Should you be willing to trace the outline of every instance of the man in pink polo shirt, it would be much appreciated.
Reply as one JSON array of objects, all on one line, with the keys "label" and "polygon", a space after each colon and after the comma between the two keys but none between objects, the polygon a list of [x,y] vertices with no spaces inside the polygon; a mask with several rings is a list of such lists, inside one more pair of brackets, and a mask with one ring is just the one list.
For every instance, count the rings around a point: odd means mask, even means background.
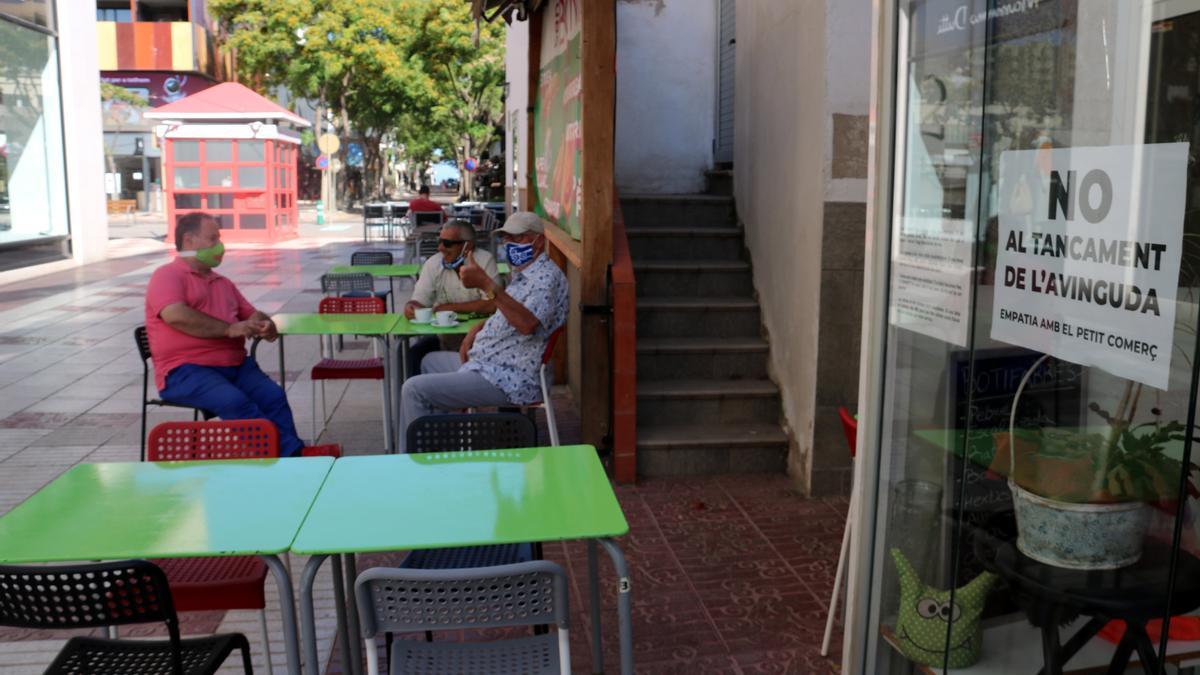
[{"label": "man in pink polo shirt", "polygon": [[257,336],[273,342],[278,334],[270,317],[252,307],[231,281],[214,271],[224,258],[218,222],[207,213],[191,213],[179,219],[175,229],[176,260],[158,268],[151,277],[145,299],[145,323],[153,359],[156,383],[162,399],[208,410],[225,420],[265,418],[273,422],[279,431],[281,456],[297,455],[304,445],[298,436],[285,392],[261,371],[254,359],[246,355],[245,339]]}]

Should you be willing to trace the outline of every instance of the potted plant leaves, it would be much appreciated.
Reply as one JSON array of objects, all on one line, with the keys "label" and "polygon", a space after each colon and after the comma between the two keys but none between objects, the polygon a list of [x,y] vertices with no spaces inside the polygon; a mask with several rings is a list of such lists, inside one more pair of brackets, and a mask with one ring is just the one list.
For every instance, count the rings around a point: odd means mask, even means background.
[{"label": "potted plant leaves", "polygon": [[[1013,496],[1018,530],[1018,547],[1026,556],[1047,564],[1074,569],[1112,569],[1134,564],[1140,557],[1152,505],[1169,506],[1177,502],[1183,467],[1181,460],[1167,452],[1186,441],[1185,425],[1177,421],[1155,421],[1133,424],[1143,386],[1129,383],[1114,414],[1093,403],[1088,407],[1108,425],[1103,433],[1088,430],[1038,429],[1016,430],[1016,400],[1008,433],[996,434],[997,452],[991,468],[1007,474]],[[1189,476],[1198,466],[1188,465],[1187,492],[1197,494]],[[1016,397],[1025,385],[1023,380]]]}]

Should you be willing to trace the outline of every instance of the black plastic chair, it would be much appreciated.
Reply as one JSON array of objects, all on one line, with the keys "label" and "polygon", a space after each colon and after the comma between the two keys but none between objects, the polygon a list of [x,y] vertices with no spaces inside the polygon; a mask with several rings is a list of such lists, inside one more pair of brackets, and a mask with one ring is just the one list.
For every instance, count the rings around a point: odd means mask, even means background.
[{"label": "black plastic chair", "polygon": [[[479,413],[475,414],[449,414],[424,416],[413,421],[406,431],[408,453],[436,452],[449,452],[530,447],[536,445],[536,427],[528,417],[519,413]],[[540,546],[526,543],[419,550],[409,553],[400,564],[400,568],[417,569],[454,569],[509,564],[540,558]]]},{"label": "black plastic chair", "polygon": [[147,415],[149,406],[170,407],[189,409],[193,410],[193,419],[198,420],[202,414],[205,420],[216,418],[216,413],[188,405],[169,401],[159,398],[149,398],[149,364],[151,357],[151,352],[145,326],[137,326],[134,332],[134,336],[143,365],[143,382],[141,416],[140,457],[143,462],[146,455]]},{"label": "black plastic chair", "polygon": [[179,624],[165,573],[154,564],[140,560],[64,566],[0,566],[0,625],[39,629],[73,629],[162,622],[168,627],[169,640],[124,640],[89,637],[72,637],[45,672],[49,674],[118,673],[125,675],[197,675],[215,673],[234,650],[241,650],[244,672],[253,673],[248,640],[240,633],[181,639]]}]

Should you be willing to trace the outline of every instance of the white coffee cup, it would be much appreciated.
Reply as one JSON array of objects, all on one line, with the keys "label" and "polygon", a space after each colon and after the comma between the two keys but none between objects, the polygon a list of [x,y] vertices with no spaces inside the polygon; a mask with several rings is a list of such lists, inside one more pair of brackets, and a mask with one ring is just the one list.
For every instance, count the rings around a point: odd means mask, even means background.
[{"label": "white coffee cup", "polygon": [[433,314],[433,309],[428,307],[420,307],[414,309],[414,317],[417,322],[425,323],[431,321]]},{"label": "white coffee cup", "polygon": [[436,312],[436,318],[434,322],[436,325],[446,326],[454,324],[457,319],[457,312],[446,310]]}]

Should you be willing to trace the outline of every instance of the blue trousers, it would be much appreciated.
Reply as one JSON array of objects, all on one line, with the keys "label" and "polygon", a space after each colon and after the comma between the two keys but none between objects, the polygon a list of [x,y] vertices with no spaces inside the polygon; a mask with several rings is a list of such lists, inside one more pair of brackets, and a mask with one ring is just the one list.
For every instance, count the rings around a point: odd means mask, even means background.
[{"label": "blue trousers", "polygon": [[166,388],[159,393],[163,399],[213,411],[221,419],[230,420],[264,418],[274,423],[279,434],[281,456],[297,455],[304,446],[297,433],[292,413],[284,391],[276,383],[263,373],[254,359],[248,356],[240,366],[220,367],[185,364],[173,369],[166,378]]}]

